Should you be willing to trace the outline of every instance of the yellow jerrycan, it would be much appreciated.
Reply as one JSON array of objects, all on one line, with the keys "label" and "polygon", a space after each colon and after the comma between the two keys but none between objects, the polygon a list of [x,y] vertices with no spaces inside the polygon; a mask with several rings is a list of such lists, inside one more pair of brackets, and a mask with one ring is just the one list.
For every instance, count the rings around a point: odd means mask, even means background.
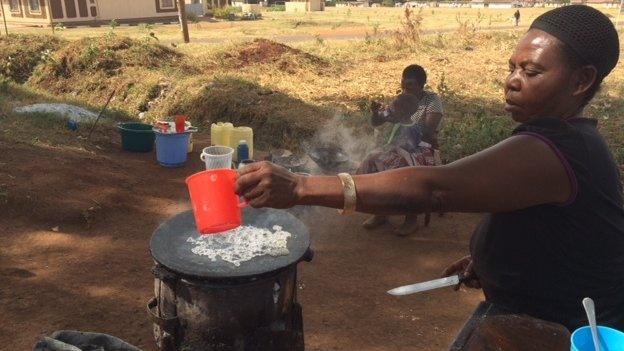
[{"label": "yellow jerrycan", "polygon": [[232,123],[224,122],[219,122],[211,124],[211,146],[230,146],[230,136],[231,132],[234,127]]}]

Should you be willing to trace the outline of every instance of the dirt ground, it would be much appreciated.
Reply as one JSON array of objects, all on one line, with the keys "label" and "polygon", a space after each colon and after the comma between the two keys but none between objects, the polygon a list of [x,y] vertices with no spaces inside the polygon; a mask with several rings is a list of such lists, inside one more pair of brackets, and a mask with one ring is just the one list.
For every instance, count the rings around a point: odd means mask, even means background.
[{"label": "dirt ground", "polygon": [[[166,169],[156,165],[154,153],[138,154],[121,152],[116,133],[98,133],[94,145],[75,140],[62,147],[36,142],[16,143],[0,136],[0,327],[0,350],[31,350],[40,336],[62,328],[109,333],[147,350],[156,350],[144,306],[153,293],[152,261],[148,249],[150,236],[159,223],[190,207],[184,177],[202,169],[197,150],[207,143],[201,135],[187,165],[179,169]],[[358,225],[366,216],[341,217],[332,210],[319,209],[305,214],[302,219],[310,226],[316,256],[312,263],[301,263],[299,267],[300,286],[299,297],[303,307],[307,350],[445,350],[483,295],[477,291],[452,292],[451,288],[398,298],[384,294],[389,288],[438,277],[445,265],[465,254],[470,233],[479,217],[475,215],[449,214],[442,218],[433,217],[431,226],[406,239],[393,236],[390,226],[374,231],[365,231]]]}]

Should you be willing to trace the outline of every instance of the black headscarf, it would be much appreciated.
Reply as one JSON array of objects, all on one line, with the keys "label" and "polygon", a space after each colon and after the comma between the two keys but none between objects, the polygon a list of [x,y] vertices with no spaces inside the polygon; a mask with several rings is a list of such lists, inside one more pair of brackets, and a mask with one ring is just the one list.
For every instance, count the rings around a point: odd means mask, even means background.
[{"label": "black headscarf", "polygon": [[598,80],[602,81],[615,67],[619,58],[619,40],[617,31],[609,18],[597,9],[583,5],[570,5],[551,10],[539,16],[531,25],[530,29],[538,29],[548,33],[565,43],[583,64],[595,66],[598,72]]}]

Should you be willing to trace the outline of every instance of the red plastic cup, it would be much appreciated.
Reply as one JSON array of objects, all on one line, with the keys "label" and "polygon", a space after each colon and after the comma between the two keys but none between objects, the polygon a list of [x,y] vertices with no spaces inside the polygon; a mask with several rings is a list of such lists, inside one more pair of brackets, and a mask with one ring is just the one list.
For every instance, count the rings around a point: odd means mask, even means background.
[{"label": "red plastic cup", "polygon": [[242,224],[241,209],[248,205],[245,201],[241,202],[234,191],[237,174],[236,170],[226,169],[218,169],[214,170],[208,170],[191,175],[186,180],[192,204],[197,229],[200,234],[212,234],[222,232],[236,228]]},{"label": "red plastic cup", "polygon": [[176,131],[177,133],[181,133],[185,132],[185,128],[186,116],[185,116],[180,115],[175,117],[175,121]]}]

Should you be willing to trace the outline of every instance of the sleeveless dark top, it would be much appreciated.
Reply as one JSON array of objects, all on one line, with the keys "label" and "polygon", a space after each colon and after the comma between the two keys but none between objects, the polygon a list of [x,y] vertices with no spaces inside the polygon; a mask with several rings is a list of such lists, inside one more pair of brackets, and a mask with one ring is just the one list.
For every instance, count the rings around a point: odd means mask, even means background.
[{"label": "sleeveless dark top", "polygon": [[546,204],[509,212],[487,214],[470,241],[475,270],[481,282],[487,300],[516,313],[522,313],[562,324],[571,329],[587,324],[581,301],[583,297],[592,297],[596,304],[598,323],[624,330],[624,209],[619,171],[604,140],[597,130],[595,120],[578,118],[566,121],[550,118],[542,118],[515,128],[513,135],[531,135],[547,143],[560,158],[568,173],[573,189],[572,197],[564,204]]}]

